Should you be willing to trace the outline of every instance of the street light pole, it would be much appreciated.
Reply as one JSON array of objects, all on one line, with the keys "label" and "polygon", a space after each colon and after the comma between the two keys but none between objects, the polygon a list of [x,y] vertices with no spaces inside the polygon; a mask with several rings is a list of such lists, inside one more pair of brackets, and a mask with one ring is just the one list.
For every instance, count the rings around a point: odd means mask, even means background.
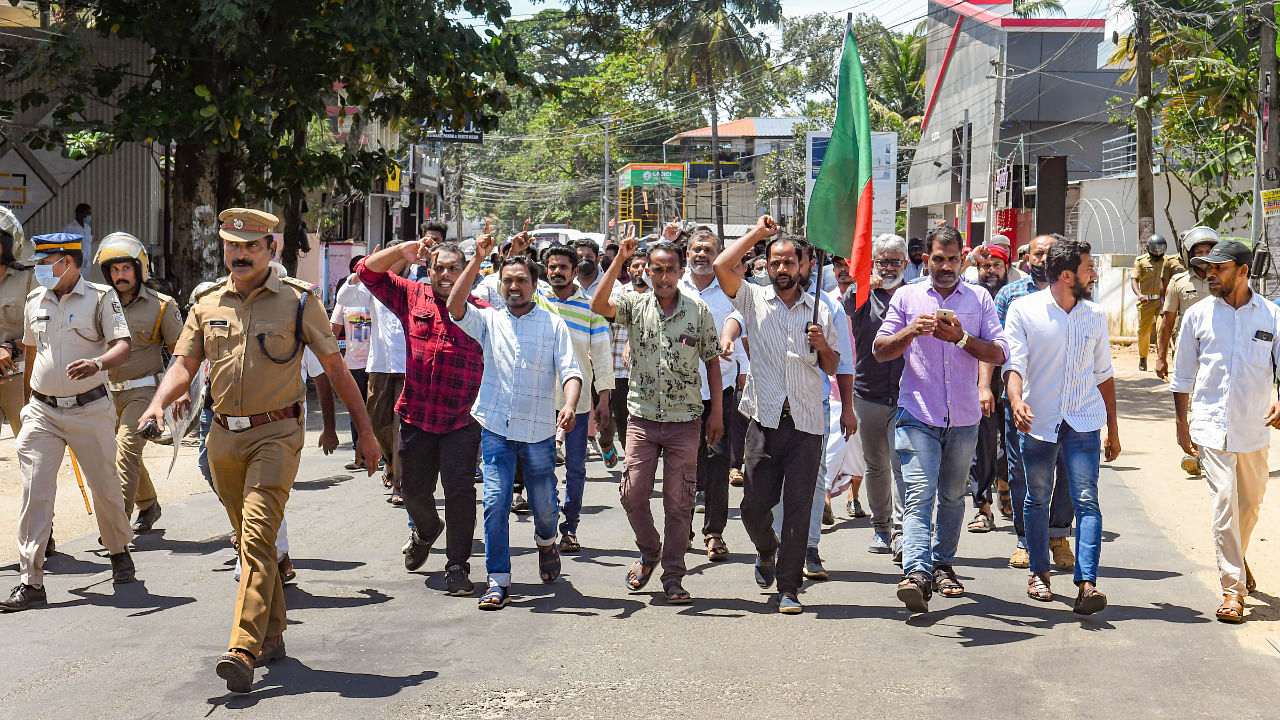
[{"label": "street light pole", "polygon": [[608,242],[609,229],[608,225],[610,213],[609,209],[610,179],[611,127],[614,120],[612,114],[605,114],[604,119],[604,129],[605,137],[603,171],[601,198],[600,232],[605,235],[606,243]]}]

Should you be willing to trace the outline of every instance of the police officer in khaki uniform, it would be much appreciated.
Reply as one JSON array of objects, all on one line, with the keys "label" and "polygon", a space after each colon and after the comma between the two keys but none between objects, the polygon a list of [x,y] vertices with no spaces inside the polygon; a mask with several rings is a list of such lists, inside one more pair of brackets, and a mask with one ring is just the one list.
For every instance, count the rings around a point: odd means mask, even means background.
[{"label": "police officer in khaki uniform", "polygon": [[136,237],[124,232],[114,232],[103,238],[94,261],[119,296],[131,334],[131,355],[129,361],[109,372],[109,383],[118,419],[116,464],[121,479],[126,515],[131,517],[136,503],[139,512],[132,529],[137,534],[149,532],[162,514],[154,486],[142,458],[147,440],[137,432],[138,421],[153,396],[165,369],[162,348],[166,346],[171,354],[182,330],[182,320],[177,303],[170,297],[144,286],[148,276],[147,255],[144,246]]},{"label": "police officer in khaki uniform", "polygon": [[1136,258],[1131,279],[1131,288],[1138,297],[1139,325],[1137,344],[1139,357],[1139,369],[1145,371],[1147,367],[1147,357],[1149,346],[1154,338],[1155,320],[1162,306],[1166,288],[1172,276],[1183,270],[1177,258],[1166,258],[1167,243],[1160,235],[1153,233],[1147,239],[1147,252]]},{"label": "police officer in khaki uniform", "polygon": [[19,255],[28,247],[22,226],[9,209],[0,206],[0,410],[16,437],[22,426],[21,411],[26,402],[21,374],[22,348],[21,340],[24,333],[23,314],[27,295],[36,287],[32,271],[16,263]]},{"label": "police officer in khaki uniform", "polygon": [[58,471],[69,446],[80,466],[91,492],[102,543],[109,550],[115,584],[134,581],[134,564],[125,546],[132,539],[115,464],[114,413],[106,385],[107,372],[129,360],[129,332],[116,293],[109,287],[88,282],[82,278],[81,236],[64,233],[35,236],[35,279],[41,285],[27,296],[24,313],[25,329],[23,338],[26,386],[30,399],[22,411],[23,425],[15,444],[23,479],[18,528],[21,582],[0,606],[4,611],[18,611],[46,602],[42,568],[51,531]]},{"label": "police officer in khaki uniform", "polygon": [[324,308],[307,283],[277,276],[269,266],[278,244],[271,234],[279,219],[259,210],[234,208],[220,213],[224,258],[231,275],[196,298],[175,349],[175,359],[139,423],[140,430],[150,420],[162,423],[164,406],[183,396],[200,363],[207,358],[215,422],[206,441],[213,482],[239,540],[241,575],[229,650],[218,657],[216,670],[233,692],[249,692],[255,668],[284,656],[285,603],[274,544],[297,468],[304,439],[302,360],[304,345],[314,352],[361,434],[357,452],[369,468],[376,468],[380,454],[357,387],[343,361]]},{"label": "police officer in khaki uniform", "polygon": [[[1162,308],[1162,316],[1157,345],[1157,357],[1155,373],[1160,379],[1167,379],[1170,349],[1177,335],[1178,323],[1186,309],[1210,295],[1207,278],[1207,266],[1191,264],[1191,269],[1173,276],[1168,285]],[[1183,235],[1183,244],[1190,259],[1207,255],[1221,238],[1217,232],[1205,226],[1196,226]]]}]

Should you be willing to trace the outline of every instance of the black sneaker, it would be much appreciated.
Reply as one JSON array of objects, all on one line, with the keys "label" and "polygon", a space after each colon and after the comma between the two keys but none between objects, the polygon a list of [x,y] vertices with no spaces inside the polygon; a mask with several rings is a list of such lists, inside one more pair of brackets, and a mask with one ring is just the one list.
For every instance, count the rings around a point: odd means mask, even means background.
[{"label": "black sneaker", "polygon": [[429,538],[422,538],[416,530],[412,531],[404,551],[405,557],[404,563],[407,571],[414,571],[420,568],[425,563],[432,546],[443,530],[443,521],[437,527],[436,532]]},{"label": "black sneaker", "polygon": [[469,577],[469,563],[449,565],[445,570],[445,581],[447,593],[452,596],[470,596],[474,590],[474,584]]},{"label": "black sneaker", "polygon": [[110,555],[112,567],[112,580],[114,584],[126,584],[135,581],[135,566],[128,551],[126,550],[119,553]]},{"label": "black sneaker", "polygon": [[760,588],[764,589],[770,587],[773,583],[776,576],[776,553],[768,559],[768,563],[764,564],[764,558],[758,554],[754,567],[755,580]]},{"label": "black sneaker", "polygon": [[706,504],[705,493],[702,491],[696,491],[695,500],[693,511],[696,514],[701,514],[706,512]]},{"label": "black sneaker", "polygon": [[136,519],[133,524],[132,529],[135,534],[143,534],[149,532],[153,529],[155,523],[161,516],[161,505],[157,502],[145,509],[140,510]]},{"label": "black sneaker", "polygon": [[829,576],[823,565],[816,547],[809,547],[806,552],[806,559],[803,571],[804,577],[814,580],[827,580]]},{"label": "black sneaker", "polygon": [[1147,361],[1145,357],[1139,359],[1138,368],[1141,371],[1147,371]]},{"label": "black sneaker", "polygon": [[42,586],[36,586],[21,584],[14,588],[8,598],[0,602],[0,611],[7,612],[14,612],[26,610],[36,605],[42,605],[47,603],[46,593]]}]

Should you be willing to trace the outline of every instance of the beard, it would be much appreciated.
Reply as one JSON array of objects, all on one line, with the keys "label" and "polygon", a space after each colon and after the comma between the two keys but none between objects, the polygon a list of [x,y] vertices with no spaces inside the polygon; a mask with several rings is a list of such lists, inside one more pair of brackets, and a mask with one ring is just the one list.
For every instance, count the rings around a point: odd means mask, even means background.
[{"label": "beard", "polygon": [[936,287],[946,289],[955,287],[958,282],[958,277],[956,273],[949,270],[936,272],[931,275],[933,283]]},{"label": "beard", "polygon": [[1082,283],[1078,281],[1071,284],[1071,290],[1074,297],[1077,301],[1082,300],[1092,300],[1093,283]]},{"label": "beard", "polygon": [[887,290],[891,290],[899,286],[903,281],[903,275],[900,273],[892,273],[890,274],[882,274],[881,277],[882,283],[881,288]]},{"label": "beard", "polygon": [[797,278],[793,276],[783,273],[769,276],[769,279],[775,290],[788,290],[796,286]]}]

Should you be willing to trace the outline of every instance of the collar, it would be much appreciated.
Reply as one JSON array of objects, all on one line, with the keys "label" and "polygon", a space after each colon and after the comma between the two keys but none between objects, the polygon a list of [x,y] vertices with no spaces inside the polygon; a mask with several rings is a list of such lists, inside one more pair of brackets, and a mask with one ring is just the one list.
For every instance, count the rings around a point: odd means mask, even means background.
[{"label": "collar", "polygon": [[955,290],[947,298],[943,298],[941,294],[936,290],[931,281],[927,281],[925,293],[931,293],[945,302],[945,301],[958,294],[969,292],[971,289],[969,283],[962,280],[957,283]]},{"label": "collar", "polygon": [[[86,281],[83,275],[81,275],[74,286],[67,294],[77,294],[82,295],[86,294]],[[76,272],[79,272],[78,268]]]},{"label": "collar", "polygon": [[[250,293],[251,297],[257,290],[266,290],[274,293],[278,293],[282,286],[282,281],[274,272],[268,269],[266,281],[260,286]],[[238,294],[234,284],[233,276],[227,275],[224,285],[224,290],[227,292]]]},{"label": "collar", "polygon": [[1250,301],[1239,308],[1234,308],[1226,302],[1223,298],[1216,296],[1212,296],[1215,301],[1233,312],[1239,312],[1248,308],[1257,308],[1264,311],[1268,310],[1267,304],[1271,302],[1262,297],[1257,291],[1253,291]]},{"label": "collar", "polygon": [[561,300],[555,292],[554,288],[549,289],[544,293],[540,287],[534,291],[544,296],[549,302],[560,303],[566,303],[575,300],[586,300],[584,290],[576,280],[570,283],[573,291],[568,298]]},{"label": "collar", "polygon": [[[720,289],[720,284],[717,276],[713,274],[711,283],[706,288],[699,290],[693,279],[691,270],[687,268],[681,279],[681,283],[687,285],[687,287],[700,294],[715,289]],[[747,282],[744,278],[743,283]]]},{"label": "collar", "polygon": [[[778,297],[775,289],[772,283],[764,288],[763,296],[766,302],[782,302]],[[800,297],[799,304],[811,307],[814,300],[814,295],[810,292],[801,292]]]}]

